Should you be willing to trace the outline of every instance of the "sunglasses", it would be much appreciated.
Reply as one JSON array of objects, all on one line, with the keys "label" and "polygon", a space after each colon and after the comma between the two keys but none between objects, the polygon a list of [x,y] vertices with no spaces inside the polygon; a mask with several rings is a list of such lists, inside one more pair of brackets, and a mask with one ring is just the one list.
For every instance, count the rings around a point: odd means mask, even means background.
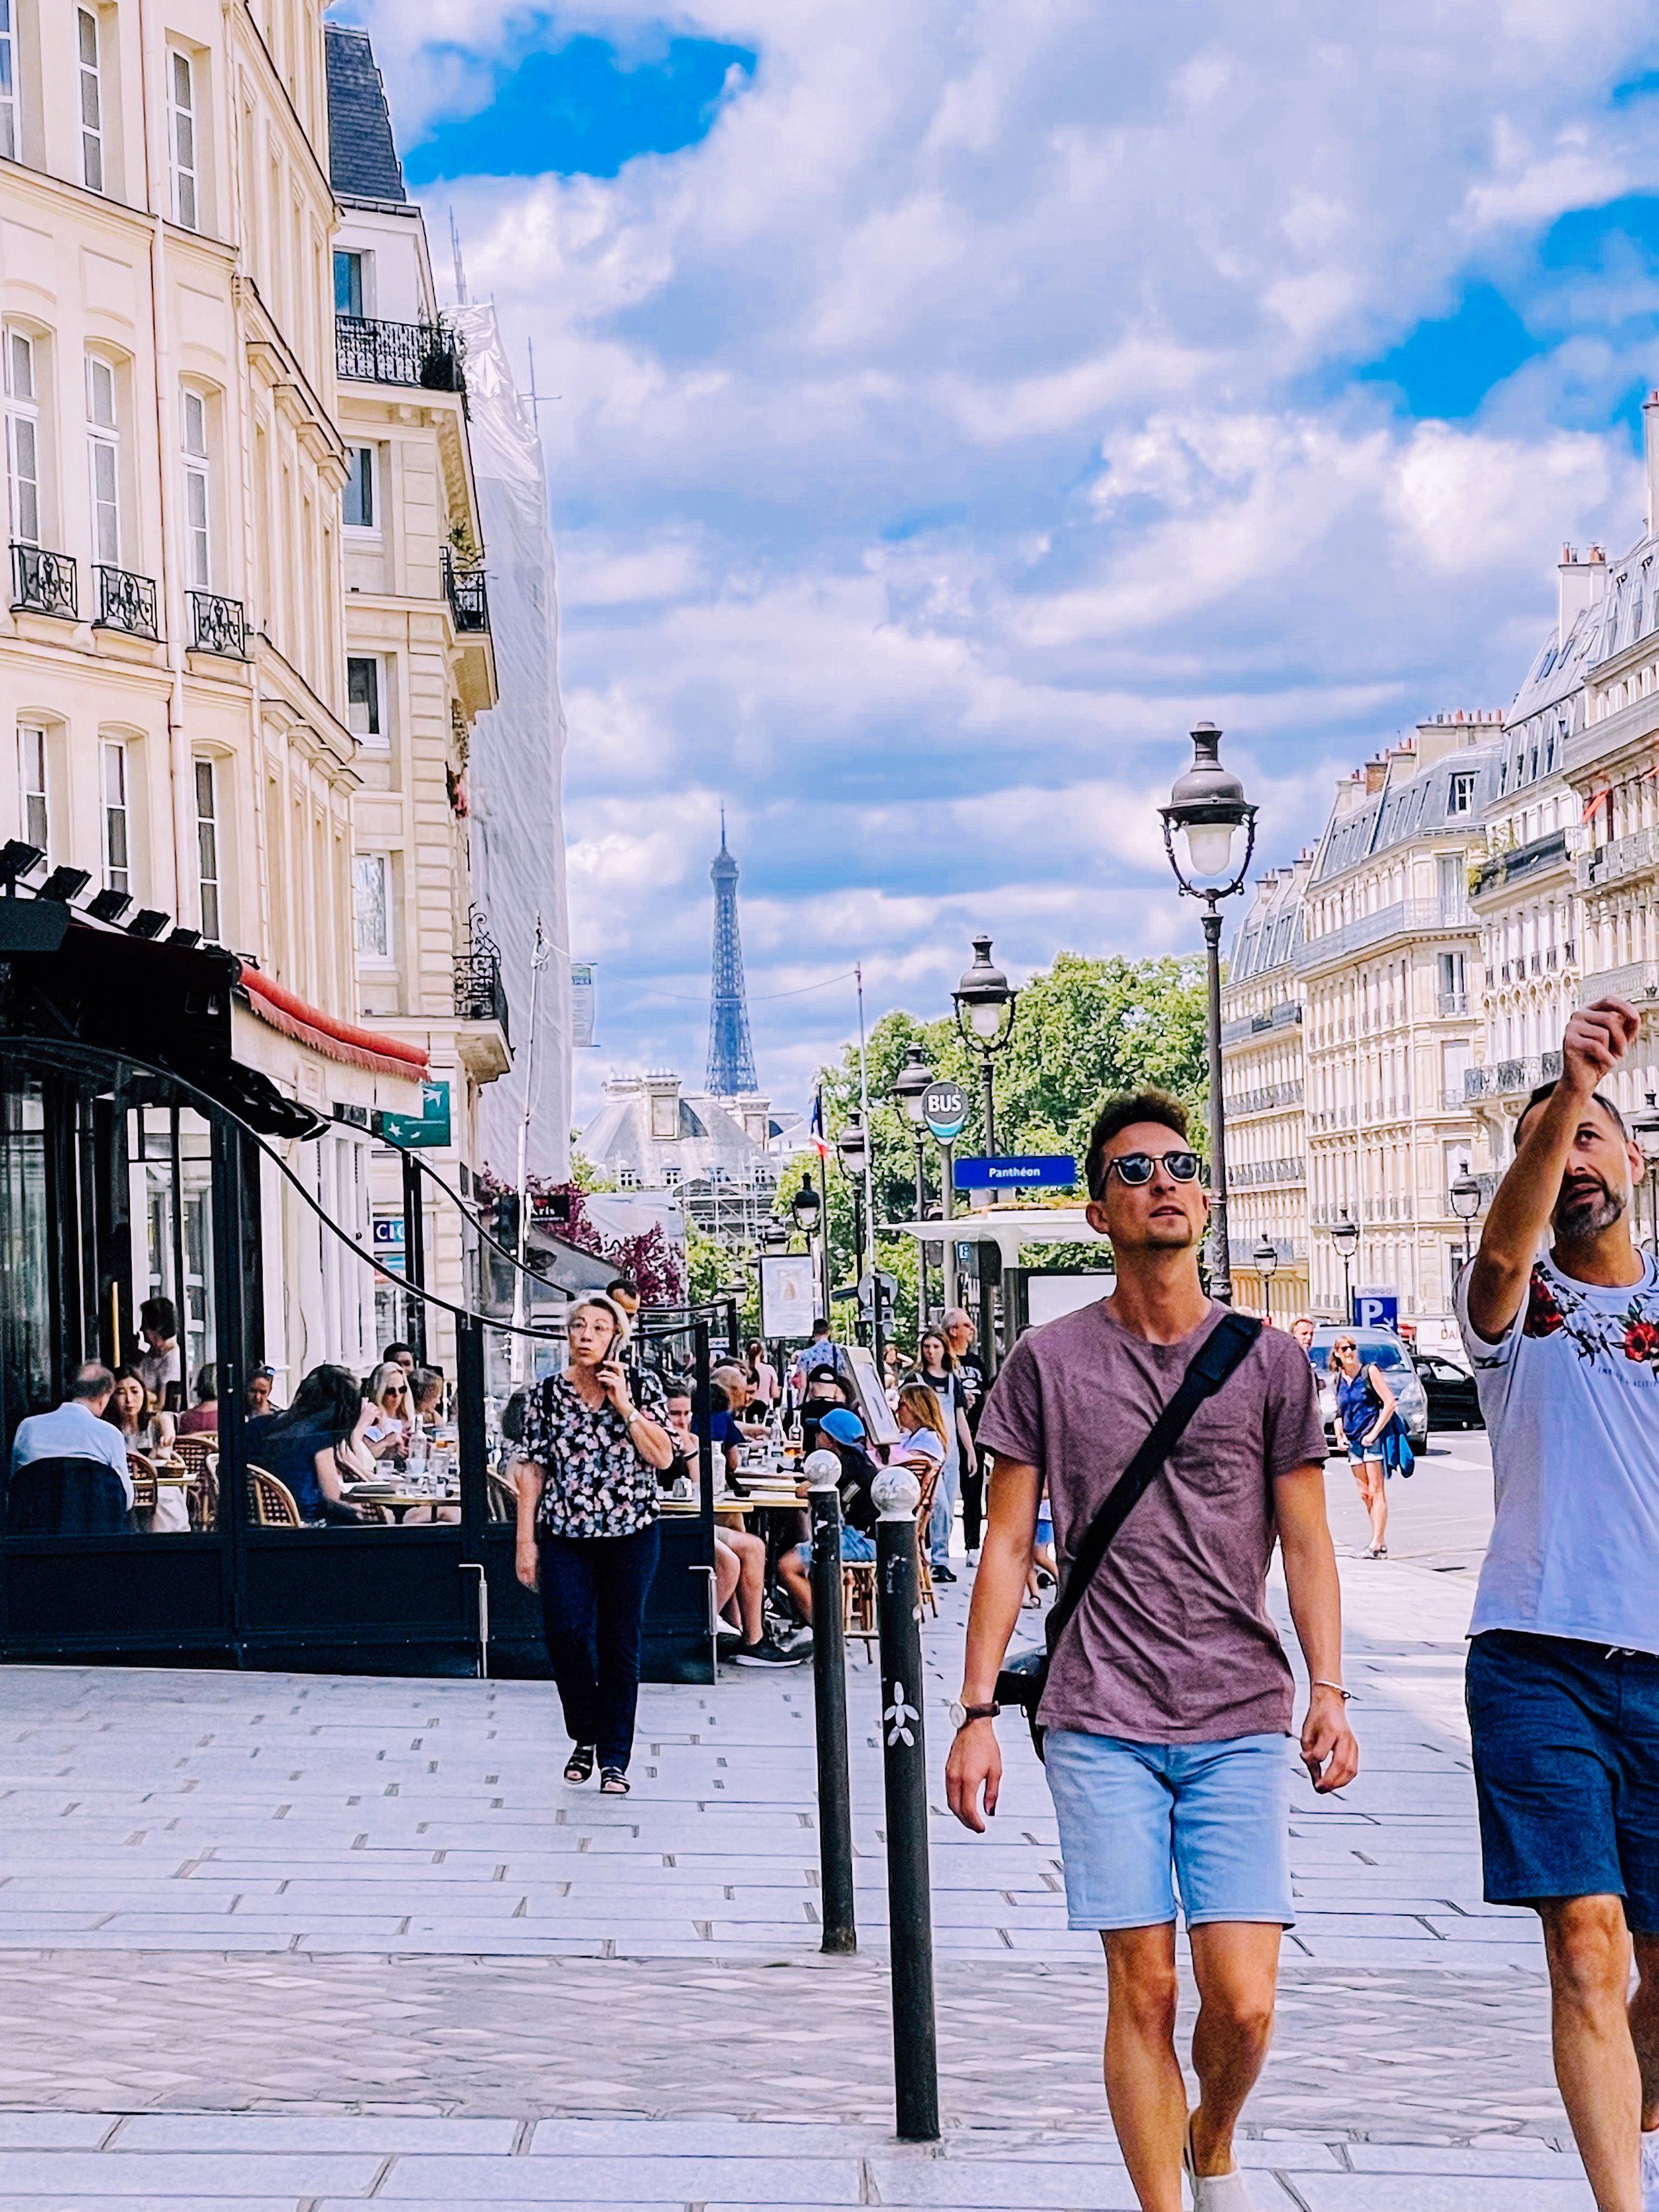
[{"label": "sunglasses", "polygon": [[1101,1176],[1102,1194],[1114,1170],[1127,1187],[1143,1187],[1151,1182],[1160,1164],[1175,1182],[1192,1182],[1200,1174],[1202,1164],[1197,1153],[1188,1149],[1168,1151],[1158,1159],[1147,1152],[1133,1152],[1110,1158],[1104,1164]]}]

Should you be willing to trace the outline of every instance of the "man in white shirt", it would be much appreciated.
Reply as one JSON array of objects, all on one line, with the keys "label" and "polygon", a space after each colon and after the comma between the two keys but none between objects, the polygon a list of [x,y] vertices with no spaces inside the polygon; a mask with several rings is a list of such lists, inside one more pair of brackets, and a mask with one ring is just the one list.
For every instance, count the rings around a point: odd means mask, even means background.
[{"label": "man in white shirt", "polygon": [[[1640,1017],[1625,1002],[1603,999],[1570,1019],[1559,1082],[1535,1091],[1516,1124],[1516,1154],[1493,1200],[1477,1257],[1458,1287],[1459,1316],[1492,1443],[1497,1513],[1472,1620],[1467,1684],[1488,1902],[1531,1905],[1541,1917],[1551,1978],[1556,2075],[1600,2212],[1659,2212],[1659,1267],[1632,1243],[1633,1194],[1644,1166],[1614,1104],[1597,1091],[1637,1039]],[[1630,1996],[1632,1954],[1640,1980]]]},{"label": "man in white shirt", "polygon": [[127,1509],[133,1503],[133,1488],[125,1440],[117,1427],[100,1418],[116,1386],[114,1374],[100,1362],[87,1362],[77,1370],[65,1401],[53,1411],[27,1417],[19,1425],[14,1438],[10,1462],[11,1476],[30,1462],[46,1459],[98,1460],[119,1477]]}]

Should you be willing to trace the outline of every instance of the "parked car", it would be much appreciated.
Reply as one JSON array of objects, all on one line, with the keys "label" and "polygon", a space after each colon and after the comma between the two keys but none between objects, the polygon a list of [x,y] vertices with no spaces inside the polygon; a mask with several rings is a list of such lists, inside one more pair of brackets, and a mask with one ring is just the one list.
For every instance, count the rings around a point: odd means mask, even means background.
[{"label": "parked car", "polygon": [[1431,1429],[1480,1428],[1484,1426],[1474,1378],[1469,1370],[1443,1353],[1419,1352],[1415,1361],[1427,1401],[1429,1424]]},{"label": "parked car", "polygon": [[1414,1453],[1425,1450],[1429,1425],[1428,1400],[1413,1352],[1393,1331],[1373,1328],[1349,1330],[1328,1324],[1317,1328],[1308,1353],[1319,1386],[1321,1412],[1333,1451],[1338,1449],[1334,1382],[1330,1367],[1331,1347],[1339,1336],[1353,1335],[1363,1364],[1377,1368],[1384,1376],[1395,1397]]}]

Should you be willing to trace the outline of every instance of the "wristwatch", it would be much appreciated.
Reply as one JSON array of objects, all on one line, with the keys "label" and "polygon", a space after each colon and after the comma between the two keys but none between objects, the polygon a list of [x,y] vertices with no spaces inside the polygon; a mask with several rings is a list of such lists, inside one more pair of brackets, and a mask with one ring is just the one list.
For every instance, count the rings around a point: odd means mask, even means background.
[{"label": "wristwatch", "polygon": [[950,1717],[957,1732],[972,1722],[996,1717],[1003,1708],[996,1702],[965,1705],[959,1700],[952,1703],[949,1710]]}]

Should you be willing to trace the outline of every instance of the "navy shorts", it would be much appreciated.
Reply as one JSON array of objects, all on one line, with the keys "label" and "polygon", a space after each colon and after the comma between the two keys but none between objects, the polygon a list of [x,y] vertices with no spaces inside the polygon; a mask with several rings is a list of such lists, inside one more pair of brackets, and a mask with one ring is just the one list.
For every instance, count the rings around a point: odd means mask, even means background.
[{"label": "navy shorts", "polygon": [[1466,1680],[1483,1852],[1485,1897],[1492,1904],[1528,1904],[1582,1895],[1620,1895],[1632,1933],[1659,1936],[1659,1656],[1556,1638],[1498,1629],[1477,1635],[1470,1644]]}]

